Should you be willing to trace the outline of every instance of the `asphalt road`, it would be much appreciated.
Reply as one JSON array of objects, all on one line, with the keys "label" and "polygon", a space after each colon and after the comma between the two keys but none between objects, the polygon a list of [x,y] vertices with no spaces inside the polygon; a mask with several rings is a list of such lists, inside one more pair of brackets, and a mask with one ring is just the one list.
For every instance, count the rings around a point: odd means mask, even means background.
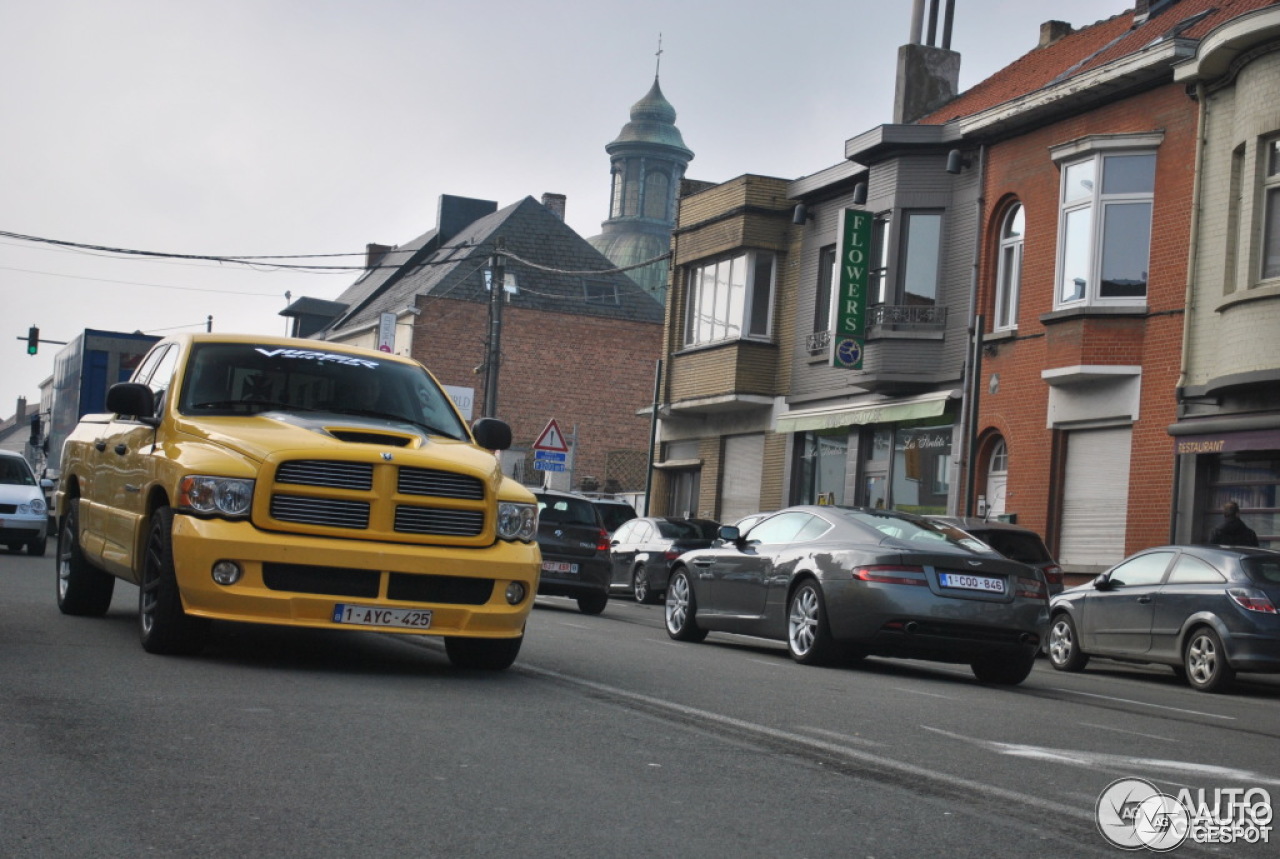
[{"label": "asphalt road", "polygon": [[[1167,670],[1094,661],[1083,675],[1060,674],[1042,662],[1024,684],[1012,689],[981,686],[964,667],[872,659],[855,667],[824,669],[794,665],[780,644],[714,633],[704,644],[672,643],[661,626],[661,609],[617,599],[599,617],[584,616],[567,600],[539,599],[520,658],[510,671],[493,674],[454,671],[437,639],[218,624],[209,651],[195,658],[152,657],[136,642],[136,589],[121,583],[105,619],[64,618],[55,607],[52,547],[46,559],[0,553],[0,857],[269,856],[1057,857],[1125,855],[1098,834],[1093,811],[1101,791],[1116,778],[1146,778],[1165,791],[1262,786],[1280,803],[1280,680],[1256,677],[1228,697],[1193,692]],[[1275,856],[1275,846],[1185,845],[1174,855]]]}]

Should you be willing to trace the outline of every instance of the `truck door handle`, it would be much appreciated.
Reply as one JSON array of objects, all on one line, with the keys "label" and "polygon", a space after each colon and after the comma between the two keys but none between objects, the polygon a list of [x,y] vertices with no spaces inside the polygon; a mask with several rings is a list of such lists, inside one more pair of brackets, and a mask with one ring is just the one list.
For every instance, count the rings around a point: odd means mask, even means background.
[{"label": "truck door handle", "polygon": [[128,451],[127,445],[121,443],[114,446],[114,452],[119,455],[124,456]]},{"label": "truck door handle", "polygon": [[94,448],[99,452],[105,451],[106,445],[105,441],[99,440],[94,442]]}]

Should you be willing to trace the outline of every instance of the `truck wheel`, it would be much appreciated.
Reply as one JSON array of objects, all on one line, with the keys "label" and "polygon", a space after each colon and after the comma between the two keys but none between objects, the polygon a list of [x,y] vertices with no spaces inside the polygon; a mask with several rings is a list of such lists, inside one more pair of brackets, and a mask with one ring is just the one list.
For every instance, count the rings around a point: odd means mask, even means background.
[{"label": "truck wheel", "polygon": [[203,648],[208,631],[208,620],[187,615],[183,609],[175,572],[172,547],[172,533],[173,511],[166,506],[156,510],[151,522],[146,548],[139,595],[140,640],[143,648],[152,654],[189,655],[199,652]]},{"label": "truck wheel", "polygon": [[577,597],[576,601],[580,611],[585,614],[592,615],[597,615],[603,612],[608,602],[608,594],[601,594],[593,593]]},{"label": "truck wheel", "polygon": [[57,560],[57,603],[61,612],[68,615],[98,617],[105,614],[111,602],[115,580],[111,575],[92,566],[84,557],[79,543],[78,520],[79,498],[69,501],[68,513],[59,534]]},{"label": "truck wheel", "polygon": [[455,668],[496,671],[505,670],[513,664],[519,652],[524,635],[511,639],[484,639],[453,637],[448,637],[444,640],[447,657]]}]

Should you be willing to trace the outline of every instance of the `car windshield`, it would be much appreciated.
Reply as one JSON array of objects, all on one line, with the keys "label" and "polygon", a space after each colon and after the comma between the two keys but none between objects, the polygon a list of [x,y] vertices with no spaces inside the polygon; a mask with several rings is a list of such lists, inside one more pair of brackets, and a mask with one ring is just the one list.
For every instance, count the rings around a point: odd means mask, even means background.
[{"label": "car windshield", "polygon": [[14,457],[5,456],[0,458],[0,484],[11,485],[23,485],[32,486],[36,484],[32,473],[24,461]]},{"label": "car windshield", "polygon": [[994,549],[966,532],[952,526],[928,520],[911,518],[887,512],[849,509],[845,508],[840,511],[850,520],[895,539],[918,544],[949,544],[963,547],[973,551],[991,553]]},{"label": "car windshield", "polygon": [[421,366],[345,353],[246,343],[207,343],[194,346],[179,403],[181,413],[193,415],[240,415],[268,410],[319,411],[366,416],[410,423],[431,433],[465,440],[469,436],[444,392]]},{"label": "car windshield", "polygon": [[1008,558],[1030,564],[1048,563],[1052,561],[1047,549],[1037,535],[1025,532],[993,529],[989,531],[979,531],[974,535]]},{"label": "car windshield", "polygon": [[712,540],[717,536],[718,524],[707,520],[659,520],[656,525],[662,537],[670,539],[697,539]]},{"label": "car windshield", "polygon": [[604,522],[604,526],[608,530],[613,531],[626,522],[637,517],[636,511],[629,505],[618,503],[601,503],[596,505]]}]

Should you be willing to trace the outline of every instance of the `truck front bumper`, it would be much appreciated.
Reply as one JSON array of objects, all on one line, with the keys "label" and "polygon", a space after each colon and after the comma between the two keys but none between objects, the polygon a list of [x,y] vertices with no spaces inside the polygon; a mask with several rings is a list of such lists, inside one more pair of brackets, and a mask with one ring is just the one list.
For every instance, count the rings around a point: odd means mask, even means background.
[{"label": "truck front bumper", "polygon": [[[378,627],[376,631],[508,639],[522,634],[538,585],[540,558],[536,544],[499,541],[485,548],[461,548],[332,539],[258,531],[251,523],[176,515],[172,531],[174,563],[184,608],[191,615],[215,619],[289,626],[370,631],[370,627],[335,622],[335,608],[343,604],[375,609],[423,609],[431,612],[430,626],[423,628]],[[235,584],[219,585],[211,573],[218,562],[233,562],[243,571]],[[515,582],[523,587],[523,598],[513,605],[508,601],[508,587]]]}]

